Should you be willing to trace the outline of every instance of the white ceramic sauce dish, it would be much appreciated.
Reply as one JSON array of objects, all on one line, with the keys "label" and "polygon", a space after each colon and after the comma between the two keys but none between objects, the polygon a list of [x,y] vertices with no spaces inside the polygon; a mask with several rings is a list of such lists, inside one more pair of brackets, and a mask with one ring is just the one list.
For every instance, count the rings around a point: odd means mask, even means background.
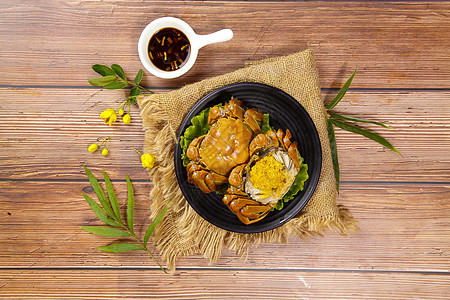
[{"label": "white ceramic sauce dish", "polygon": [[[187,23],[180,19],[172,17],[164,17],[155,20],[148,24],[142,32],[139,39],[138,46],[138,51],[140,59],[144,67],[152,74],[158,77],[168,79],[175,78],[183,75],[191,69],[197,58],[199,49],[209,44],[224,42],[233,38],[233,32],[229,29],[225,29],[206,35],[197,35],[194,31]],[[153,35],[164,28],[174,28],[182,32],[187,38],[189,40],[190,48],[189,54],[182,66],[175,70],[171,71],[161,70],[153,64],[149,56],[149,42]]]}]

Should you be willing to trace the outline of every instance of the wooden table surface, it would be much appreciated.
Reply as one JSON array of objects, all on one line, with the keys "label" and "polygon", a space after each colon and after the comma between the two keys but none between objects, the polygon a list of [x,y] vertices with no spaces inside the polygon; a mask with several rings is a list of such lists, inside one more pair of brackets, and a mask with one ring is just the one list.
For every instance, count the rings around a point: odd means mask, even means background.
[{"label": "wooden table surface", "polygon": [[[42,1],[2,0],[0,7],[0,298],[154,298],[195,299],[253,298],[257,299],[362,298],[393,299],[408,298],[450,299],[450,2],[350,2],[328,1],[311,2],[159,1]],[[201,35],[228,27],[235,32],[231,41],[202,48],[194,69],[177,80],[160,80],[146,72],[142,84],[155,91],[162,92],[241,68],[246,62],[285,55],[309,48],[315,52],[324,102],[328,103],[357,66],[358,72],[348,93],[334,112],[380,121],[395,128],[391,130],[369,125],[364,127],[386,137],[402,153],[403,157],[366,138],[336,129],[342,181],[337,203],[347,206],[359,222],[360,231],[345,238],[332,231],[306,241],[292,237],[287,244],[265,244],[250,250],[246,261],[241,260],[231,251],[224,249],[220,261],[211,265],[198,254],[180,260],[175,275],[164,275],[145,253],[108,254],[94,249],[112,240],[83,232],[78,226],[100,224],[81,195],[83,191],[94,196],[81,165],[86,165],[99,177],[103,168],[109,173],[124,207],[126,195],[125,175],[132,177],[136,194],[136,224],[141,235],[149,223],[149,194],[152,184],[132,147],[142,148],[144,138],[138,108],[131,107],[132,124],[104,125],[98,115],[106,108],[119,106],[126,94],[124,90],[110,91],[90,86],[87,80],[96,76],[90,67],[96,63],[122,65],[130,75],[142,68],[137,51],[137,42],[142,29],[152,20],[164,16],[175,16],[185,20]],[[108,157],[87,153],[87,145],[104,136],[113,136]],[[161,261],[156,249],[151,246],[156,258]]]}]

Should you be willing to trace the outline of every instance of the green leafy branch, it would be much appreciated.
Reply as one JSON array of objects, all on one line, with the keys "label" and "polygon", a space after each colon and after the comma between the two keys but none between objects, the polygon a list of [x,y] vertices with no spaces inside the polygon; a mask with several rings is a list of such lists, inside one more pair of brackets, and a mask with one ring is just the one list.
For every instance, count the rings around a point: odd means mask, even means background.
[{"label": "green leafy branch", "polygon": [[328,114],[327,123],[328,136],[330,141],[335,178],[336,178],[336,187],[339,192],[339,187],[340,175],[336,141],[334,127],[335,126],[350,132],[360,134],[377,142],[391,150],[401,155],[401,154],[392,144],[382,137],[376,134],[344,121],[348,121],[374,124],[385,128],[392,129],[392,128],[380,122],[363,119],[359,118],[340,115],[330,111],[332,109],[340,102],[345,95],[356,73],[357,67],[351,76],[340,90],[334,99],[325,107]]},{"label": "green leafy branch", "polygon": [[109,67],[105,65],[99,64],[95,64],[91,66],[95,72],[101,75],[101,77],[94,78],[89,80],[89,83],[94,86],[99,86],[111,90],[122,89],[130,85],[133,86],[127,99],[127,102],[131,105],[136,103],[136,97],[140,95],[142,90],[146,91],[153,94],[154,92],[140,85],[143,78],[143,71],[144,70],[140,69],[132,82],[128,80],[122,67],[117,64],[113,64]]},{"label": "green leafy branch", "polygon": [[103,222],[111,226],[80,226],[80,228],[86,231],[97,235],[109,237],[132,237],[138,243],[116,243],[105,246],[98,247],[97,249],[103,251],[116,253],[121,252],[141,250],[146,251],[150,256],[165,273],[168,273],[159,263],[148,249],[148,242],[151,235],[166,213],[168,209],[168,205],[166,205],[162,212],[157,216],[149,226],[142,240],[137,237],[134,231],[134,197],[133,188],[129,177],[126,175],[128,198],[126,216],[126,223],[122,220],[119,205],[109,177],[103,169],[103,173],[108,197],[107,198],[97,179],[85,165],[84,168],[93,189],[98,198],[100,205],[86,194],[82,194],[98,218]]}]

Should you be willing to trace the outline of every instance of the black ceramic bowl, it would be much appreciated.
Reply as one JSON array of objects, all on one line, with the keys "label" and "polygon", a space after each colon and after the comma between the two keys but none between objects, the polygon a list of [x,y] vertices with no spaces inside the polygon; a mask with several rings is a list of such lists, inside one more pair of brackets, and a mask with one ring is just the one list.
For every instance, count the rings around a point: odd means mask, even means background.
[{"label": "black ceramic bowl", "polygon": [[293,136],[290,141],[297,141],[299,151],[308,167],[309,178],[305,183],[303,191],[299,192],[295,198],[285,204],[283,210],[270,212],[265,218],[258,222],[248,225],[243,224],[229,209],[222,201],[222,196],[215,193],[203,193],[199,188],[188,182],[186,168],[182,165],[181,155],[182,151],[180,145],[176,144],[174,158],[176,175],[180,187],[186,199],[198,214],[211,223],[219,227],[230,231],[244,233],[253,233],[267,231],[282,225],[301,211],[310,199],[317,185],[321,170],[322,157],[320,140],[314,123],[304,108],[292,97],[286,93],[274,87],[257,83],[244,82],[221,87],[208,94],[195,104],[186,116],[180,127],[178,139],[191,124],[191,119],[204,109],[230,100],[232,96],[243,101],[248,108],[256,108],[264,113],[268,113],[270,118],[270,125],[276,129],[290,130]]}]

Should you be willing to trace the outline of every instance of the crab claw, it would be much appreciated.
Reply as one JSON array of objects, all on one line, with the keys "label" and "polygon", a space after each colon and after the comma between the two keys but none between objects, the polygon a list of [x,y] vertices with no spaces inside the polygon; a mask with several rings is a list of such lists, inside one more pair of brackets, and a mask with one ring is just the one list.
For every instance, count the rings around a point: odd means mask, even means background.
[{"label": "crab claw", "polygon": [[188,148],[186,152],[187,157],[191,160],[196,161],[198,161],[200,158],[199,147],[206,135],[204,135],[196,138],[190,143]]},{"label": "crab claw", "polygon": [[252,141],[249,146],[250,154],[251,155],[255,154],[257,151],[264,147],[277,147],[279,146],[279,142],[277,138],[277,136],[274,131],[269,130],[264,134],[258,134]]},{"label": "crab claw", "polygon": [[210,126],[214,123],[220,118],[224,116],[225,113],[224,112],[223,108],[217,107],[219,106],[215,106],[211,108],[208,117],[208,123]]},{"label": "crab claw", "polygon": [[204,167],[197,162],[191,161],[187,167],[188,181],[194,184],[201,189],[204,193],[208,193],[219,190],[219,189],[223,188],[228,181],[228,177],[213,172]]},{"label": "crab claw", "polygon": [[238,189],[242,189],[243,187],[243,174],[245,170],[245,164],[243,164],[235,167],[231,172],[228,178],[228,183],[229,181],[230,185]]}]

